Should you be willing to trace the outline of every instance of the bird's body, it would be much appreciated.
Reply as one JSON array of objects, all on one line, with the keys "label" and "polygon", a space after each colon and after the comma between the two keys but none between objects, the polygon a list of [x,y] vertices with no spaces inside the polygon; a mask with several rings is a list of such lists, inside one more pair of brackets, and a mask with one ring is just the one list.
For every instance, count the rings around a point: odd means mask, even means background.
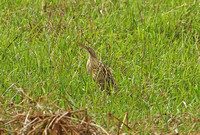
[{"label": "bird's body", "polygon": [[75,42],[77,44],[85,49],[89,54],[89,58],[87,62],[87,71],[89,75],[93,77],[94,81],[96,81],[99,85],[101,89],[102,90],[106,89],[110,94],[110,92],[111,87],[114,87],[115,83],[114,79],[110,71],[107,66],[103,63],[98,61],[97,57],[94,50],[90,47],[83,45],[79,43]]}]

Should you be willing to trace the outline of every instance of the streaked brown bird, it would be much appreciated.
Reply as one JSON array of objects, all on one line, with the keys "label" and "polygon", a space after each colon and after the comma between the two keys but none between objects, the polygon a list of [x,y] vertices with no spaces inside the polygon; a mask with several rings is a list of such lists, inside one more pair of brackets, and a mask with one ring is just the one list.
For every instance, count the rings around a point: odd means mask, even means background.
[{"label": "streaked brown bird", "polygon": [[89,75],[93,77],[93,80],[97,82],[99,85],[102,91],[103,90],[106,88],[107,91],[110,95],[111,86],[112,88],[114,87],[115,89],[115,82],[113,77],[110,71],[106,65],[104,63],[100,62],[99,62],[94,50],[91,47],[80,44],[82,43],[74,42],[78,45],[86,50],[89,54],[89,58],[87,62],[87,71]]}]

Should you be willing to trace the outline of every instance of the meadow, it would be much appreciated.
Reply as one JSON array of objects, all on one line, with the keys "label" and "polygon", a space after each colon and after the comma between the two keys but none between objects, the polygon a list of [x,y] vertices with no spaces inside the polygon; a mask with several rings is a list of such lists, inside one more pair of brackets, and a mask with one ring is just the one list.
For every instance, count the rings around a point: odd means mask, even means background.
[{"label": "meadow", "polygon": [[[167,1],[149,0],[122,0],[118,1],[114,0],[89,0],[85,1],[75,0],[61,1],[63,0],[37,0],[32,2],[24,0],[8,1],[2,0],[0,6],[0,84],[0,120],[5,120],[20,112],[24,113],[42,111],[48,113],[85,109],[94,122],[103,127],[107,132],[115,134],[125,133],[132,134],[195,134],[200,133],[200,25],[199,1],[185,0],[171,0]],[[112,92],[110,96],[104,91],[100,91],[97,84],[93,80],[87,73],[86,68],[88,53],[74,43],[74,41],[90,46],[95,50],[99,60],[103,62],[108,66],[112,73],[118,86],[117,93]],[[35,103],[39,103],[40,107],[37,107]],[[122,121],[127,124],[122,126]]]}]

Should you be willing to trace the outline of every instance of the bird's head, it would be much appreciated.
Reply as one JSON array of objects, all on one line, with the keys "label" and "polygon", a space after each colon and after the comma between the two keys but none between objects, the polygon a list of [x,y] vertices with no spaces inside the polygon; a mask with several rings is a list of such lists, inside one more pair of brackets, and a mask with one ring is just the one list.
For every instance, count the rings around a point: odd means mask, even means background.
[{"label": "bird's head", "polygon": [[90,55],[90,57],[96,58],[97,59],[96,53],[95,52],[91,47],[83,45],[83,44],[76,42],[75,43],[86,50]]}]

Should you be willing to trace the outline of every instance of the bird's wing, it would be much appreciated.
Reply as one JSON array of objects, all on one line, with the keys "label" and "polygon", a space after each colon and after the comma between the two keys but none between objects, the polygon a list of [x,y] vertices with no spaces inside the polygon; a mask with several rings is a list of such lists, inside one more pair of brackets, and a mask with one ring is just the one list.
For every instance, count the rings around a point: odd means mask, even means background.
[{"label": "bird's wing", "polygon": [[103,76],[101,78],[105,79],[104,80],[104,82],[105,80],[108,85],[112,85],[113,86],[115,82],[114,83],[114,79],[112,75],[112,74],[109,69],[104,63],[100,62],[97,64],[99,64],[98,68],[99,67],[98,71],[100,76]]}]

